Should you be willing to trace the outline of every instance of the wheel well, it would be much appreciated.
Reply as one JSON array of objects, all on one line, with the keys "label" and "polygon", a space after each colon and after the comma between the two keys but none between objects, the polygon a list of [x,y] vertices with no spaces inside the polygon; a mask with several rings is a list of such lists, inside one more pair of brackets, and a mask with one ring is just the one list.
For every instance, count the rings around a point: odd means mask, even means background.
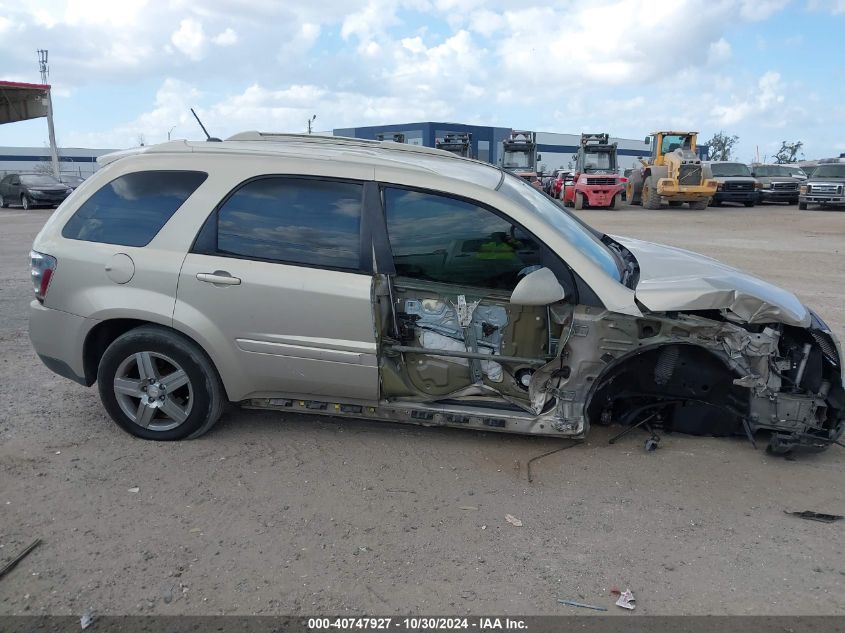
[{"label": "wheel well", "polygon": [[742,421],[748,410],[748,389],[732,384],[736,375],[722,358],[707,348],[688,343],[669,343],[644,349],[622,359],[608,369],[597,381],[586,407],[587,416],[592,424],[612,422],[634,423],[640,410],[643,416],[657,412],[665,429],[695,434],[730,435],[743,431]]},{"label": "wheel well", "polygon": [[85,382],[90,387],[96,380],[100,361],[107,348],[120,336],[138,327],[150,325],[167,329],[189,340],[202,350],[219,376],[219,371],[208,353],[196,340],[180,331],[162,324],[144,320],[119,318],[104,321],[96,325],[87,335],[83,347],[83,362]]}]

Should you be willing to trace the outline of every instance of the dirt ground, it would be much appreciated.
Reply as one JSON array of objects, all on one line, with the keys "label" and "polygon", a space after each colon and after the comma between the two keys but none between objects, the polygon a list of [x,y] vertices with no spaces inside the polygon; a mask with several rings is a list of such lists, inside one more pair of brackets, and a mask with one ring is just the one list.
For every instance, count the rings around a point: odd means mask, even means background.
[{"label": "dirt ground", "polygon": [[[38,536],[44,543],[0,581],[0,614],[80,614],[91,606],[102,614],[590,614],[556,602],[560,598],[613,607],[610,586],[633,589],[639,614],[845,614],[845,523],[823,524],[785,515],[784,509],[845,514],[845,451],[839,448],[789,461],[768,456],[744,440],[665,436],[656,453],[643,452],[644,435],[635,433],[611,447],[606,440],[615,429],[594,429],[587,442],[534,463],[535,483],[527,483],[526,466],[530,458],[570,443],[559,440],[257,412],[231,409],[211,433],[196,441],[157,444],[132,438],[107,419],[95,392],[53,375],[36,359],[27,338],[27,308],[31,295],[27,256],[32,239],[51,211],[0,210],[0,531],[0,564]],[[672,244],[714,256],[791,289],[823,315],[841,338],[845,333],[845,214],[769,206],[698,211],[584,211],[583,218],[605,231]],[[521,519],[522,528],[506,522],[506,513]]]}]

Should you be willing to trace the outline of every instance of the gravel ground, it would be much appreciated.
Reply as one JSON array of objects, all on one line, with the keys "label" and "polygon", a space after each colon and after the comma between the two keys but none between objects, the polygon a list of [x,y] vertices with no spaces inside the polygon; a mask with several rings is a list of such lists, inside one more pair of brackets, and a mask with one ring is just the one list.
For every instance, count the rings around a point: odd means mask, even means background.
[{"label": "gravel ground", "polygon": [[[587,442],[534,463],[535,483],[527,483],[526,464],[532,457],[569,444],[565,441],[231,409],[210,434],[196,441],[168,444],[134,440],[106,418],[94,391],[55,376],[41,365],[28,344],[26,314],[31,295],[26,252],[50,211],[0,210],[0,544],[0,563],[38,536],[44,543],[0,581],[0,614],[80,614],[90,606],[102,614],[404,614],[584,614],[588,612],[556,603],[561,598],[613,607],[610,586],[633,589],[639,614],[845,614],[845,524],[810,522],[784,514],[784,510],[811,510],[844,514],[842,448],[789,461],[771,457],[742,440],[665,436],[656,454],[642,451],[643,435],[633,435],[610,447],[606,440],[614,430],[595,428]],[[773,206],[699,211],[584,211],[583,218],[606,231],[672,244],[714,256],[792,289],[822,314],[841,337],[845,332],[844,214]],[[506,513],[521,519],[522,528],[506,522]]]}]

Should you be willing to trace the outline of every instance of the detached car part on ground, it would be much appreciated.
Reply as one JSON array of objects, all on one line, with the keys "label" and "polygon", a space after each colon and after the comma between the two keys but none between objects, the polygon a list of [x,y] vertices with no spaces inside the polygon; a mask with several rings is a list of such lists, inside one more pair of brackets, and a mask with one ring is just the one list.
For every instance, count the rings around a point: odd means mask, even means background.
[{"label": "detached car part on ground", "polygon": [[104,406],[119,426],[142,438],[169,440],[196,437],[212,427],[228,400],[249,407],[582,439],[592,424],[650,422],[671,430],[702,434],[754,436],[768,430],[772,450],[824,449],[842,435],[844,402],[841,348],[827,326],[790,293],[706,257],[679,249],[598,233],[523,180],[493,166],[425,148],[347,139],[244,133],[221,143],[174,142],[101,157],[102,168],[66,201],[41,230],[33,245],[30,335],[35,349],[49,369],[88,386],[97,381]]}]

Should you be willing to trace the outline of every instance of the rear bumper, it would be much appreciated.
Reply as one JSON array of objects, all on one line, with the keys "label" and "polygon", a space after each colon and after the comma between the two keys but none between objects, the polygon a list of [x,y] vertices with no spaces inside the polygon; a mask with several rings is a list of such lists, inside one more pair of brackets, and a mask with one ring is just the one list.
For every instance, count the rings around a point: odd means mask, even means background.
[{"label": "rear bumper", "polygon": [[49,369],[62,376],[86,385],[83,358],[83,343],[91,325],[91,320],[58,310],[45,307],[36,300],[30,302],[29,321],[29,335],[34,350]]}]

